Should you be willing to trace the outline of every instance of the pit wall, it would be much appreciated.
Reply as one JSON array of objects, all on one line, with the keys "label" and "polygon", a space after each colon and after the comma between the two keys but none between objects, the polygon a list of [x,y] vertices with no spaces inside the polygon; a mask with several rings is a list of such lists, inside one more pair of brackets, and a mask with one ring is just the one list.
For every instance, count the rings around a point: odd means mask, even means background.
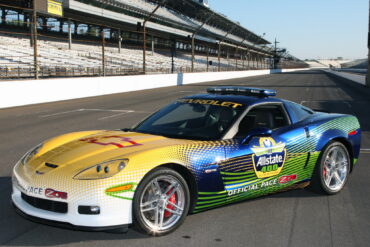
[{"label": "pit wall", "polygon": [[5,108],[58,101],[97,96],[127,92],[172,86],[178,86],[197,83],[224,80],[288,72],[291,72],[304,69],[285,69],[283,70],[266,70],[244,71],[229,72],[191,73],[144,75],[128,76],[106,77],[70,78],[54,79],[32,80],[6,81],[0,81],[0,108]]}]

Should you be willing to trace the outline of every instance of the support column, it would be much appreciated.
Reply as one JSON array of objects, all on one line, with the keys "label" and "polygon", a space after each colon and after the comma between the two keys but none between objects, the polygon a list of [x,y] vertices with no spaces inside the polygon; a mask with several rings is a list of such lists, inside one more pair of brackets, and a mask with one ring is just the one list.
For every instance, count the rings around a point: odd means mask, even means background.
[{"label": "support column", "polygon": [[[368,71],[366,79],[366,86],[369,87],[370,87],[370,15],[369,17],[369,21],[368,36]],[[370,13],[370,4],[369,6],[369,15]]]},{"label": "support column", "polygon": [[245,52],[242,52],[241,58],[242,60],[242,67],[244,71],[245,68]]},{"label": "support column", "polygon": [[60,20],[59,25],[59,32],[62,33],[63,31],[64,21],[62,20]]},{"label": "support column", "polygon": [[176,55],[176,40],[172,40],[171,49],[171,73],[174,73],[175,71],[175,63],[174,58]]},{"label": "support column", "polygon": [[74,34],[77,35],[78,33],[78,25],[80,25],[76,22],[74,22]]},{"label": "support column", "polygon": [[146,37],[146,27],[144,23],[143,30],[143,73],[146,74],[146,46],[147,48],[146,40],[147,42]]},{"label": "support column", "polygon": [[6,23],[6,16],[7,14],[5,8],[2,8],[2,12],[1,21],[3,25]]},{"label": "support column", "polygon": [[27,20],[29,15],[24,12],[23,13],[23,27],[26,28],[27,28]]},{"label": "support column", "polygon": [[118,29],[118,53],[121,53],[122,45],[122,36],[121,31],[122,30]]},{"label": "support column", "polygon": [[38,39],[37,34],[37,14],[36,9],[35,2],[34,0],[33,7],[33,16],[32,20],[33,24],[33,38],[34,56],[34,71],[35,79],[38,80],[39,78],[39,74],[38,57],[38,45],[37,43]]},{"label": "support column", "polygon": [[192,42],[191,45],[192,49],[192,53],[191,68],[191,72],[194,72],[194,68],[195,52],[195,37],[193,34],[192,38]]},{"label": "support column", "polygon": [[249,71],[250,69],[250,52],[247,53],[247,58],[248,60],[247,61],[247,66]]},{"label": "support column", "polygon": [[218,72],[222,71],[221,70],[221,66],[220,62],[221,58],[220,55],[221,57],[221,42],[219,42],[218,55]]},{"label": "support column", "polygon": [[71,22],[72,21],[68,20],[68,32],[69,46],[69,50],[73,49],[72,48],[72,33]]},{"label": "support column", "polygon": [[152,57],[154,55],[155,47],[154,41],[154,37],[153,35],[151,40],[152,50]]},{"label": "support column", "polygon": [[105,35],[103,27],[101,32],[102,40],[102,75],[104,76],[106,75],[106,71],[104,70],[106,70],[105,57]]},{"label": "support column", "polygon": [[33,47],[34,37],[34,28],[33,15],[30,14],[28,19],[30,24],[29,26],[30,30],[30,46]]},{"label": "support column", "polygon": [[89,23],[87,26],[87,33],[90,37],[91,33],[91,26]]},{"label": "support column", "polygon": [[209,72],[209,47],[205,48],[207,49],[207,72]]},{"label": "support column", "polygon": [[228,69],[229,71],[230,63],[229,50],[227,47],[226,55],[227,55]]},{"label": "support column", "polygon": [[47,22],[47,18],[45,17],[43,17],[41,18],[42,22],[42,28],[43,32],[47,32],[48,30]]}]

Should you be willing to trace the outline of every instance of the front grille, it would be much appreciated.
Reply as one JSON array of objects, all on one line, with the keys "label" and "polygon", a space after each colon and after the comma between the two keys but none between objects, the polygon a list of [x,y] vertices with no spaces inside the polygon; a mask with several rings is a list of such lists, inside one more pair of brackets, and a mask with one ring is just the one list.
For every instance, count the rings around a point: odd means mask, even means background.
[{"label": "front grille", "polygon": [[64,202],[61,202],[43,199],[29,196],[23,193],[22,192],[21,196],[23,200],[34,207],[45,210],[60,213],[67,213],[68,211],[68,204]]}]

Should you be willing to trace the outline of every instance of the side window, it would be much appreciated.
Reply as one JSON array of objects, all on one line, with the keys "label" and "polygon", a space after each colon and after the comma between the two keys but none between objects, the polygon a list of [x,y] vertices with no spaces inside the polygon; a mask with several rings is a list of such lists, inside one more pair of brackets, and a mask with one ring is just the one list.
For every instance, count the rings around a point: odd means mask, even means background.
[{"label": "side window", "polygon": [[244,137],[253,129],[258,128],[262,128],[277,129],[288,125],[289,122],[285,113],[281,105],[275,105],[265,105],[257,106],[251,109],[240,123],[239,126],[238,132],[236,136],[239,137]]},{"label": "side window", "polygon": [[293,114],[296,121],[298,122],[308,117],[314,113],[311,109],[308,108],[298,104],[291,102],[287,102],[287,106],[288,106],[291,113],[292,114]]}]

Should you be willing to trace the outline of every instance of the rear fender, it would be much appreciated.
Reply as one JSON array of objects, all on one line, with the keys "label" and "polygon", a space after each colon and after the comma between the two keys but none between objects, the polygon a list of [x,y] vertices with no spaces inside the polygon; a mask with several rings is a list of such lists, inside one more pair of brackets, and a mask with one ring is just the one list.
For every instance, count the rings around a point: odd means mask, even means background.
[{"label": "rear fender", "polygon": [[343,131],[336,129],[330,129],[323,133],[319,138],[318,143],[317,141],[316,151],[323,151],[323,148],[330,142],[335,139],[342,138],[349,140],[348,139],[348,134]]}]

